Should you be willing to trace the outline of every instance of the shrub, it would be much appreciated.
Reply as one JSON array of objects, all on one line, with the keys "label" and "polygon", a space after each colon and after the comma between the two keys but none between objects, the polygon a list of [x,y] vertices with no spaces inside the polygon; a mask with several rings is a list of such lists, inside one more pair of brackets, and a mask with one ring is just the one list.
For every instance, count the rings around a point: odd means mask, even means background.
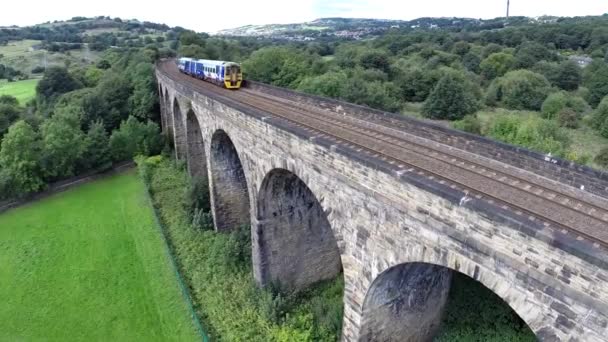
[{"label": "shrub", "polygon": [[423,114],[427,117],[434,119],[444,119],[453,120],[462,119],[465,115],[473,113],[479,108],[478,102],[474,95],[473,86],[466,78],[462,72],[451,70],[446,72],[444,76],[439,81],[429,96],[423,107]]},{"label": "shrub", "polygon": [[592,157],[591,155],[584,153],[580,154],[575,151],[568,151],[565,156],[565,159],[573,161],[578,164],[585,165],[586,165],[591,161]]},{"label": "shrub", "polygon": [[547,97],[550,91],[550,85],[547,79],[542,75],[526,70],[519,70],[509,72],[504,76],[494,81],[489,88],[486,97],[487,104],[499,104],[509,109],[526,110],[540,110],[544,101]]},{"label": "shrub", "polygon": [[32,67],[31,72],[33,74],[40,74],[45,72],[45,67],[41,66],[37,66],[33,68]]},{"label": "shrub", "polygon": [[193,220],[194,216],[198,216],[196,221],[201,224],[206,223],[201,221],[203,218],[201,212],[207,212],[211,211],[210,204],[209,185],[207,177],[202,177],[198,178],[190,178],[188,186],[186,189],[186,198],[185,209]]},{"label": "shrub", "polygon": [[560,126],[563,127],[574,129],[578,127],[579,122],[580,118],[578,113],[577,113],[573,110],[569,108],[564,108],[558,113],[557,117],[557,121]]},{"label": "shrub", "polygon": [[608,95],[601,102],[598,106],[593,115],[592,121],[592,125],[597,129],[602,136],[608,137]]},{"label": "shrub", "polygon": [[608,167],[608,148],[603,148],[594,159],[595,163],[596,163],[602,167]]},{"label": "shrub", "polygon": [[467,115],[461,120],[453,122],[453,127],[456,129],[475,134],[481,134],[481,124],[479,120],[476,115]]},{"label": "shrub", "polygon": [[534,150],[559,156],[563,155],[569,144],[569,140],[567,136],[554,121],[543,119],[533,116],[527,117],[523,117],[515,115],[506,115],[500,117],[491,124],[488,134],[491,137],[504,142],[525,147]]},{"label": "shrub", "polygon": [[591,109],[584,99],[577,96],[574,96],[562,91],[555,93],[549,95],[542,105],[541,110],[544,118],[551,119],[555,118],[557,115],[559,113],[565,109],[569,109],[580,116]]}]

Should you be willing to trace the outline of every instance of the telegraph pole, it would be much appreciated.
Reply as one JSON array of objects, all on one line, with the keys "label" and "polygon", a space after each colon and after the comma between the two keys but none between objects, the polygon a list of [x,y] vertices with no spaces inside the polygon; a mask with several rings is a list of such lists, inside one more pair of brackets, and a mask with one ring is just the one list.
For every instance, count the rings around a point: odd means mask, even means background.
[{"label": "telegraph pole", "polygon": [[506,19],[509,19],[509,16],[510,12],[509,14],[510,6],[510,0],[507,0],[507,6]]}]

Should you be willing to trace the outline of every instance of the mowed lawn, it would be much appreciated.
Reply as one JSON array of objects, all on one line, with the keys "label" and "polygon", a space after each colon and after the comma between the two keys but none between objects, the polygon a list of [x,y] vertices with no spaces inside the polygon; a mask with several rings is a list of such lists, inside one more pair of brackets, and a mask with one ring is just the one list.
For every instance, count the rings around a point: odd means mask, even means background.
[{"label": "mowed lawn", "polygon": [[201,339],[195,329],[168,258],[144,191],[144,185],[134,171],[129,172],[75,188],[21,208],[17,208],[0,215],[0,341],[193,341]]},{"label": "mowed lawn", "polygon": [[9,95],[14,97],[18,100],[21,105],[25,105],[28,101],[34,98],[36,93],[36,86],[40,79],[30,79],[28,80],[18,81],[12,82],[8,82],[5,80],[0,81],[0,95]]}]

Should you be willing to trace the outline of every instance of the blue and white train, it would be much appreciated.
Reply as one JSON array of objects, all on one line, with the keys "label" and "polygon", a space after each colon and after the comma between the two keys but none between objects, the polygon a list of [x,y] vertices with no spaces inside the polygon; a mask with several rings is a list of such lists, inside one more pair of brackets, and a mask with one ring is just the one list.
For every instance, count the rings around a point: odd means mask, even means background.
[{"label": "blue and white train", "polygon": [[229,89],[239,89],[243,80],[241,68],[239,64],[233,62],[197,59],[182,57],[177,62],[179,70],[184,73],[202,80],[204,80]]}]

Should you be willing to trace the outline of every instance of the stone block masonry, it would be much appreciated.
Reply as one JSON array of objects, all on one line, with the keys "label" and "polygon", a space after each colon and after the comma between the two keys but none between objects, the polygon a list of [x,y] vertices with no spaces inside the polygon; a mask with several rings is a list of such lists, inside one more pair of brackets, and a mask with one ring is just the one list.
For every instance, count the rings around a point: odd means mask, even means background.
[{"label": "stone block masonry", "polygon": [[[260,285],[277,282],[297,290],[317,281],[335,275],[342,266],[345,283],[343,331],[342,341],[423,341],[432,336],[440,319],[451,272],[460,272],[480,282],[499,296],[524,320],[542,341],[606,341],[608,337],[608,257],[605,248],[549,228],[537,221],[475,198],[464,201],[465,193],[413,172],[400,171],[389,163],[370,157],[252,108],[196,92],[157,70],[157,76],[165,101],[178,102],[181,112],[192,110],[199,124],[210,183],[217,228],[220,232],[246,221],[251,223],[254,274]],[[185,115],[176,115],[174,106],[162,106],[164,122],[173,122],[177,147],[187,135],[178,126],[186,127]],[[556,163],[551,170],[566,169],[576,184],[586,175],[598,183],[591,186],[599,193],[604,190],[604,177]],[[542,173],[536,157],[515,149],[499,154],[508,159],[523,154],[522,165]],[[477,139],[469,148],[480,148],[480,153],[495,154],[503,147]],[[456,135],[444,138],[464,146],[469,141]],[[313,106],[317,98],[298,95]]]}]

